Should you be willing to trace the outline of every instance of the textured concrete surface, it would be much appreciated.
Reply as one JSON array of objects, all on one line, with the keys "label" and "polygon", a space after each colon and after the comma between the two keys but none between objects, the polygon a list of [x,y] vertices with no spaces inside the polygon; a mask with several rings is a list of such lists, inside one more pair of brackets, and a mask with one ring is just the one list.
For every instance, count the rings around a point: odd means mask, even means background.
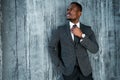
[{"label": "textured concrete surface", "polygon": [[1,36],[1,29],[2,17],[1,4],[1,0],[0,1],[0,80],[2,80],[2,49]]},{"label": "textured concrete surface", "polygon": [[[80,20],[83,24],[90,25],[94,31],[96,35],[100,48],[98,53],[94,55],[90,54],[90,58],[93,70],[93,74],[94,80],[120,80],[120,61],[119,63],[120,57],[120,49],[119,51],[120,45],[120,34],[120,26],[119,28],[120,22],[120,0],[67,0],[1,0],[2,10],[1,9],[0,8],[0,12],[2,11],[2,15],[3,19],[2,27],[0,27],[0,29],[2,33],[0,39],[2,38],[2,47],[0,42],[0,79],[3,80],[57,80],[59,77],[59,73],[58,75],[57,71],[52,70],[52,67],[48,51],[47,50],[47,44],[49,40],[51,32],[52,29],[57,28],[58,25],[64,24],[66,20],[65,17],[66,9],[71,1],[77,1],[83,5],[83,14]],[[0,22],[1,20],[1,14],[0,16]]]}]

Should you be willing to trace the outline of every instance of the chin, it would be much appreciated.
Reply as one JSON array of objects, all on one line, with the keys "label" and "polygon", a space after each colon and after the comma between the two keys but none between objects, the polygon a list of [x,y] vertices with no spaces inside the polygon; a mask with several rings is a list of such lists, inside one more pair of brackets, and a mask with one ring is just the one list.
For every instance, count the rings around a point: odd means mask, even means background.
[{"label": "chin", "polygon": [[72,20],[68,18],[67,18],[67,20]]},{"label": "chin", "polygon": [[67,20],[71,20],[72,19],[67,17]]}]

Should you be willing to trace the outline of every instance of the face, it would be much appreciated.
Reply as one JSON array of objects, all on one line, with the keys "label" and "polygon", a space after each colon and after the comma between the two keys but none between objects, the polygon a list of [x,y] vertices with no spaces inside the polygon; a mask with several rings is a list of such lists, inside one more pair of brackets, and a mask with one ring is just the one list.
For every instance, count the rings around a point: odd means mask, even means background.
[{"label": "face", "polygon": [[67,11],[67,15],[66,16],[68,20],[73,21],[79,20],[80,15],[81,17],[81,12],[77,6],[75,5],[77,4],[72,4],[68,7]]}]

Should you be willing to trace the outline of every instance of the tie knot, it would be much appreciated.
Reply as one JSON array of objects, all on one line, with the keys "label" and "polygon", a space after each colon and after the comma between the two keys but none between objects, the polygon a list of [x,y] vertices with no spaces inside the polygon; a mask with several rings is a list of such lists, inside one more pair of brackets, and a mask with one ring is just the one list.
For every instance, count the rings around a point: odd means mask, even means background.
[{"label": "tie knot", "polygon": [[76,25],[75,23],[73,26],[74,28],[78,26]]}]

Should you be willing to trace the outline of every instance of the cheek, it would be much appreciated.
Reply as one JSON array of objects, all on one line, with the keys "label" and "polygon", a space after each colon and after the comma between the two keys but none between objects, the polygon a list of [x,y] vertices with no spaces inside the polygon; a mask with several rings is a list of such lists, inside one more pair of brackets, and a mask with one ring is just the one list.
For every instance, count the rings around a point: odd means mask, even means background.
[{"label": "cheek", "polygon": [[73,17],[76,17],[76,13],[74,11],[72,14]]},{"label": "cheek", "polygon": [[75,18],[79,17],[75,14],[72,16]]}]

